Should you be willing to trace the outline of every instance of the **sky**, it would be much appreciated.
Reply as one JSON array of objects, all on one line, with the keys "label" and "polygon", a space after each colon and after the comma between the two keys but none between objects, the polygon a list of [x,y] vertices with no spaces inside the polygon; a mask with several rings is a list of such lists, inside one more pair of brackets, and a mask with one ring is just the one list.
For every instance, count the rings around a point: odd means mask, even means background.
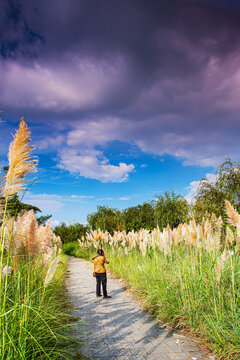
[{"label": "sky", "polygon": [[9,144],[22,116],[30,127],[32,140],[36,147],[35,154],[39,159],[37,179],[25,196],[24,201],[40,207],[43,215],[52,214],[52,224],[78,222],[86,223],[87,214],[96,211],[97,205],[105,205],[115,208],[122,209],[152,200],[166,191],[174,191],[191,199],[201,179],[206,176],[213,180],[217,166],[228,156],[239,162],[240,125],[240,1],[188,0],[163,1],[159,0],[66,0],[0,0],[0,104],[2,121],[0,125],[0,157],[1,167],[7,164],[7,154]]}]

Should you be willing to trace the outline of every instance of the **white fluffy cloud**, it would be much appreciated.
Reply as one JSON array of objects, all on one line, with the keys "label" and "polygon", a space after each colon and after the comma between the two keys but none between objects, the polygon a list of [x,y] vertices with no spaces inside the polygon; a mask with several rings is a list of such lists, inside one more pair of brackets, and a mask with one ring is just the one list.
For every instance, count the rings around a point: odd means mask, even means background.
[{"label": "white fluffy cloud", "polygon": [[[181,160],[185,166],[194,165],[204,167],[210,166],[215,167],[220,164],[228,152],[229,143],[221,141],[222,136],[219,134],[217,128],[215,136],[216,142],[212,142],[213,137],[212,132],[206,133],[206,129],[194,128],[190,134],[188,128],[191,124],[185,125],[185,128],[180,130],[175,128],[177,121],[176,116],[170,115],[159,115],[143,121],[132,121],[128,119],[110,116],[102,117],[98,117],[77,122],[73,125],[73,129],[67,133],[67,146],[79,149],[91,149],[99,145],[103,146],[112,141],[117,140],[128,143],[134,144],[145,153],[161,155],[168,154],[175,156]],[[233,143],[232,145],[232,152],[238,152]]]},{"label": "white fluffy cloud", "polygon": [[101,152],[93,149],[84,149],[78,150],[69,148],[65,148],[65,149],[59,152],[60,160],[59,167],[63,169],[67,170],[72,173],[76,173],[82,176],[87,178],[99,180],[102,182],[122,182],[127,180],[130,172],[134,170],[134,164],[119,163],[119,165],[111,165]]},{"label": "white fluffy cloud", "polygon": [[67,140],[67,145],[71,146],[84,147],[93,147],[96,145],[105,145],[108,141],[117,140],[128,140],[127,134],[125,134],[120,130],[122,126],[126,127],[127,123],[122,119],[115,117],[109,116],[104,117],[99,117],[91,119],[87,119],[76,124],[73,129],[68,133]]}]

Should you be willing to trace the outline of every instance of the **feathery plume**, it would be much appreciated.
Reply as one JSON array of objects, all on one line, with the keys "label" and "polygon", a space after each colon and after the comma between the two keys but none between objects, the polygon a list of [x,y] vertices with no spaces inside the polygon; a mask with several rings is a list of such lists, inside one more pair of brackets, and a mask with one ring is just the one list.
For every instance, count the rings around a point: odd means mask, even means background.
[{"label": "feathery plume", "polygon": [[217,281],[220,282],[223,269],[224,269],[225,263],[228,257],[228,253],[226,248],[225,247],[224,251],[221,256],[219,260],[218,258],[217,271]]},{"label": "feathery plume", "polygon": [[36,241],[36,237],[37,229],[38,225],[35,217],[34,214],[33,210],[31,210],[27,213],[29,213],[28,218],[28,225],[26,231],[26,244],[27,250],[30,256],[33,257],[38,255],[39,253],[40,248],[38,242]]},{"label": "feathery plume", "polygon": [[62,246],[62,242],[60,236],[57,236],[56,239],[56,243],[59,248],[63,247]]},{"label": "feathery plume", "polygon": [[32,151],[36,148],[32,145],[30,145],[30,131],[22,116],[19,128],[15,135],[13,135],[13,140],[9,147],[8,160],[9,158],[9,169],[6,176],[6,180],[5,187],[3,192],[5,197],[13,196],[15,194],[24,190],[26,186],[26,181],[25,177],[31,172],[35,172],[38,161],[36,157],[32,157]]},{"label": "feathery plume", "polygon": [[41,248],[40,244],[37,240],[37,226],[38,228],[37,222],[35,218],[33,210],[31,210],[21,215],[19,215],[15,224],[15,228],[16,228],[14,237],[13,241],[16,248],[16,252],[18,255],[22,255],[26,256],[28,254],[32,258],[37,256],[40,252]]},{"label": "feathery plume", "polygon": [[56,257],[51,263],[47,272],[44,283],[44,287],[46,287],[52,279],[56,270],[58,264],[60,260],[60,255]]},{"label": "feathery plume", "polygon": [[231,204],[228,200],[225,200],[225,204],[228,217],[228,220],[231,225],[236,226],[237,226],[237,221],[239,217],[239,214],[238,213]]},{"label": "feathery plume", "polygon": [[147,249],[145,243],[143,242],[141,242],[139,246],[141,251],[144,257],[145,256],[146,256]]},{"label": "feathery plume", "polygon": [[232,230],[227,226],[226,231],[226,236],[225,247],[229,247],[229,246],[233,245],[234,241],[234,234]]},{"label": "feathery plume", "polygon": [[52,247],[53,244],[52,243],[53,232],[51,227],[51,223],[49,220],[47,224],[44,228],[44,236],[42,240],[43,240],[45,248],[46,247]]}]

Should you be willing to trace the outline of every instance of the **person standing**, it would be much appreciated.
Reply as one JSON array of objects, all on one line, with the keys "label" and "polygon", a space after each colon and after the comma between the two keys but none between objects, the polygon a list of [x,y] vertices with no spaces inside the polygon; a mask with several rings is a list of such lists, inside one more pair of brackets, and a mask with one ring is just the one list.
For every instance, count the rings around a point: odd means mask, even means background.
[{"label": "person standing", "polygon": [[106,270],[104,265],[109,263],[109,262],[105,255],[103,250],[98,248],[97,253],[98,255],[96,256],[92,259],[94,264],[94,271],[96,279],[96,295],[97,297],[101,297],[101,283],[102,285],[103,293],[103,297],[106,298],[110,298],[112,297],[107,295],[107,281]]}]

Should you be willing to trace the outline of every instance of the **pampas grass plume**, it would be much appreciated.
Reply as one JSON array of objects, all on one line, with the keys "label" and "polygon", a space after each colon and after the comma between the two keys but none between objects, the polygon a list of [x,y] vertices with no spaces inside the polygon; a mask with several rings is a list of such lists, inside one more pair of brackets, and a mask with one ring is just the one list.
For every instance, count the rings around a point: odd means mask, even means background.
[{"label": "pampas grass plume", "polygon": [[15,194],[24,190],[26,186],[26,181],[25,177],[31,172],[35,172],[38,161],[35,157],[32,157],[32,151],[34,150],[34,146],[30,144],[30,131],[22,116],[20,123],[19,128],[15,135],[13,135],[13,140],[10,145],[8,155],[9,165],[9,169],[6,176],[6,181],[4,191],[4,196],[7,197],[15,195]]},{"label": "pampas grass plume", "polygon": [[39,254],[40,248],[39,244],[36,240],[36,236],[38,224],[34,215],[33,209],[28,212],[28,224],[26,234],[26,240],[27,250],[31,257],[35,256]]},{"label": "pampas grass plume", "polygon": [[45,278],[44,285],[44,287],[46,287],[52,279],[56,270],[58,264],[60,260],[60,255],[56,257],[51,263],[47,272],[47,274]]},{"label": "pampas grass plume", "polygon": [[53,236],[53,232],[51,227],[51,223],[52,222],[48,221],[47,225],[43,227],[44,231],[43,232],[43,236],[42,240],[44,245],[44,249],[49,248],[51,248],[53,245],[52,240]]},{"label": "pampas grass plume", "polygon": [[226,209],[228,217],[228,220],[231,225],[236,226],[237,226],[237,222],[239,215],[238,213],[231,204],[228,200],[225,200]]}]

